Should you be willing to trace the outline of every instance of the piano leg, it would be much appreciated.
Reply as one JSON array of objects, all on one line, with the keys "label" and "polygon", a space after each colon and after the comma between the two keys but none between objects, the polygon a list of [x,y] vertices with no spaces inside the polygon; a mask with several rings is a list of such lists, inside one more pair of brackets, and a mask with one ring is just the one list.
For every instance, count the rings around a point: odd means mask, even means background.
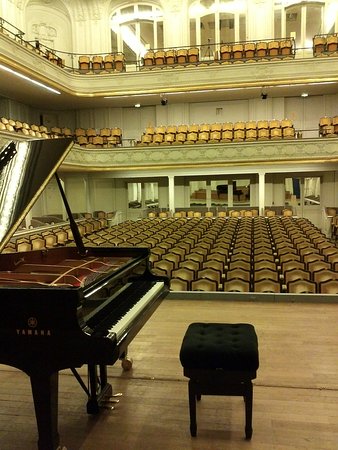
[{"label": "piano leg", "polygon": [[47,374],[42,372],[41,374],[31,374],[30,378],[36,416],[38,431],[38,450],[56,450],[59,445],[59,436],[57,428],[58,424],[58,372]]},{"label": "piano leg", "polygon": [[89,396],[87,404],[87,414],[96,414],[99,412],[100,408],[112,395],[112,389],[111,385],[107,381],[107,365],[99,365],[99,374],[98,371],[98,366],[93,364],[88,365],[89,389]]}]

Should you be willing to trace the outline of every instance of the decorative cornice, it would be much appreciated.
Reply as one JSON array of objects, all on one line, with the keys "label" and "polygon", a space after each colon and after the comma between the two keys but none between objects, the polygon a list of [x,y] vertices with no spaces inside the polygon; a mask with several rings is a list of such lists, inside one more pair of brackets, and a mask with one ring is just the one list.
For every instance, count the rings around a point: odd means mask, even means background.
[{"label": "decorative cornice", "polygon": [[312,139],[286,140],[255,142],[233,142],[218,144],[145,147],[137,147],[106,149],[84,149],[75,145],[62,166],[62,170],[87,171],[108,171],[165,169],[172,168],[177,170],[194,167],[232,167],[242,165],[277,164],[286,163],[290,164],[309,163],[317,163],[320,171],[320,164],[338,163],[338,138],[325,139],[324,138]]}]

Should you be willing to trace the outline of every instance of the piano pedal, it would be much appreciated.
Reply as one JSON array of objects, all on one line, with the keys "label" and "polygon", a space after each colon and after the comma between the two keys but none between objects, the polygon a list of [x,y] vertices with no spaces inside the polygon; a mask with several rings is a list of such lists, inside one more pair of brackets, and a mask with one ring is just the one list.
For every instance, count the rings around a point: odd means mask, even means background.
[{"label": "piano pedal", "polygon": [[103,405],[102,408],[105,409],[110,410],[110,411],[115,409],[115,407],[111,405]]},{"label": "piano pedal", "polygon": [[124,371],[128,371],[132,369],[133,361],[133,359],[128,357],[126,357],[121,360],[121,365]]}]

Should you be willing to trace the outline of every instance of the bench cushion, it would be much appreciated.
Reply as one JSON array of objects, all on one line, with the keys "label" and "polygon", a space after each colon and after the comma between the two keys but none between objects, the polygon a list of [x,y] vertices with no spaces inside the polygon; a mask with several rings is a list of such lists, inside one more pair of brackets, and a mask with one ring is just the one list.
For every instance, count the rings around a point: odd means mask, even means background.
[{"label": "bench cushion", "polygon": [[244,323],[231,324],[219,323],[193,323],[189,325],[183,340],[180,352],[180,360],[183,367],[191,369],[221,369],[229,371],[254,371],[258,369],[259,364],[257,336],[253,325]]}]

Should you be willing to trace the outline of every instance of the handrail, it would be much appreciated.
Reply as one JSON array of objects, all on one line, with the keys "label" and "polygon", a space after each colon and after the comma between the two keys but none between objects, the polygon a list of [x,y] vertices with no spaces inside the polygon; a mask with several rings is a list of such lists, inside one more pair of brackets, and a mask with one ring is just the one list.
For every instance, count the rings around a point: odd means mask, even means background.
[{"label": "handrail", "polygon": [[[97,53],[83,53],[69,52],[62,50],[54,49],[36,40],[30,41],[24,39],[25,33],[0,16],[0,31],[7,35],[28,49],[47,59],[62,69],[78,74],[91,73],[98,73],[121,72],[126,71],[126,64],[128,67],[128,71],[139,71],[145,68],[143,55],[139,55],[137,59],[133,60],[126,60],[123,52],[114,52],[110,51]],[[197,49],[200,59],[193,62],[194,66],[204,63],[223,62],[220,53],[222,46],[231,46],[253,44],[277,42],[283,42],[287,41],[291,43],[291,48],[290,52],[287,56],[294,58],[301,56],[302,51],[314,51],[314,47],[297,48],[293,37],[276,38],[253,40],[243,40],[227,42],[211,43],[196,45],[173,47],[160,47],[148,50],[148,52],[172,51],[176,52],[182,50]],[[81,69],[79,62],[79,57],[88,57],[90,60],[90,65],[93,57],[104,57],[109,55],[114,58],[118,56],[122,58],[122,64],[117,68],[111,67],[107,70],[104,65],[96,70],[89,68],[86,71]],[[253,58],[242,57],[237,57],[236,61],[244,61],[255,59],[258,61],[262,58],[255,55]],[[275,56],[265,55],[262,59],[269,60]],[[192,65],[190,61],[178,65]],[[162,64],[163,69],[168,65]],[[315,35],[318,36],[329,36],[327,35]],[[282,54],[277,56],[283,57]]]}]

